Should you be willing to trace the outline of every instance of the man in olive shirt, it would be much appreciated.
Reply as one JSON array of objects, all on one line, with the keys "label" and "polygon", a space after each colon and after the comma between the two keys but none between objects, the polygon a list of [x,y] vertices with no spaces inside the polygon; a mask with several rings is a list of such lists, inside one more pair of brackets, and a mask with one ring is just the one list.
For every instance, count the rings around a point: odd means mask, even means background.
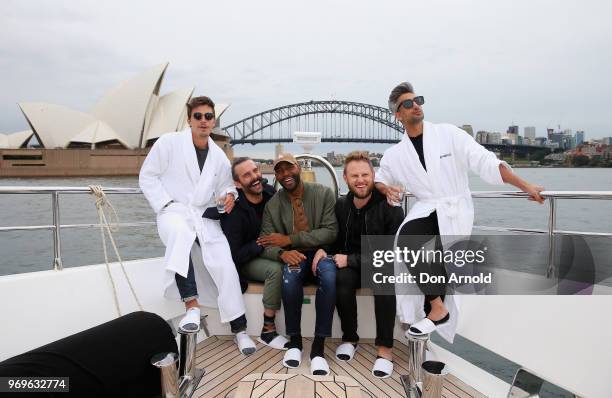
[{"label": "man in olive shirt", "polygon": [[303,345],[300,326],[304,283],[314,282],[318,285],[315,307],[316,314],[315,335],[310,355],[311,363],[311,373],[317,375],[325,375],[329,373],[329,367],[324,357],[324,340],[331,335],[332,322],[336,296],[336,266],[333,260],[325,258],[313,266],[313,258],[318,249],[334,243],[338,229],[334,208],[336,200],[331,189],[320,184],[301,181],[300,175],[301,169],[292,154],[282,154],[274,163],[275,177],[283,188],[267,203],[264,212],[261,234],[258,242],[265,247],[262,256],[283,263],[282,299],[284,306],[286,332],[290,339],[283,361],[284,366],[292,368],[300,365]]}]

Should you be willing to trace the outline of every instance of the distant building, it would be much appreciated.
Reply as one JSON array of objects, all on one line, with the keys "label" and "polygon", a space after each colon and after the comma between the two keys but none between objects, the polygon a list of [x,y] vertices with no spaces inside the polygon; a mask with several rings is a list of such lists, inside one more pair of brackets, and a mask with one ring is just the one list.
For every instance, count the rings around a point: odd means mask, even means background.
[{"label": "distant building", "polygon": [[274,159],[277,159],[280,155],[280,154],[284,153],[284,147],[282,143],[279,143],[275,145],[275,154]]},{"label": "distant building", "polygon": [[540,146],[545,146],[547,143],[547,138],[545,137],[536,137],[535,140],[535,145]]},{"label": "distant building", "polygon": [[551,128],[547,128],[547,137],[549,141],[552,141],[552,134],[554,133],[554,129]]},{"label": "distant building", "polygon": [[476,134],[476,141],[481,144],[483,144],[487,143],[487,139],[488,133],[487,131],[478,131]]},{"label": "distant building", "polygon": [[612,145],[612,137],[605,137],[601,139],[601,142],[605,145]]},{"label": "distant building", "polygon": [[519,127],[515,125],[512,125],[508,127],[507,133],[507,137],[511,144],[515,145],[519,143]]},{"label": "distant building", "polygon": [[533,126],[528,126],[524,128],[524,137],[529,139],[533,141],[534,139],[535,141],[536,133],[536,128]]},{"label": "distant building", "polygon": [[472,126],[470,125],[464,124],[466,125],[462,125],[460,128],[467,132],[469,135],[473,137],[474,135]]},{"label": "distant building", "polygon": [[576,144],[577,146],[582,144],[584,143],[584,139],[585,135],[584,131],[576,131],[576,135],[575,136],[576,140]]},{"label": "distant building", "polygon": [[501,134],[502,133],[496,132],[492,132],[487,134],[486,143],[491,144],[499,145],[502,143]]}]

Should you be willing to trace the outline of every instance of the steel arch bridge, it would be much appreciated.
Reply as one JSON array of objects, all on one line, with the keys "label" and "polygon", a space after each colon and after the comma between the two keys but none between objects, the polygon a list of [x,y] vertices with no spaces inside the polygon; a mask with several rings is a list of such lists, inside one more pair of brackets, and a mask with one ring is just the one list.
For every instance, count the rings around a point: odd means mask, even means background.
[{"label": "steel arch bridge", "polygon": [[246,144],[293,142],[293,131],[318,131],[322,133],[321,142],[357,142],[380,143],[397,143],[405,130],[388,109],[369,104],[355,102],[331,100],[333,101],[312,101],[293,104],[271,109],[251,116],[221,128],[230,136],[232,145]]}]

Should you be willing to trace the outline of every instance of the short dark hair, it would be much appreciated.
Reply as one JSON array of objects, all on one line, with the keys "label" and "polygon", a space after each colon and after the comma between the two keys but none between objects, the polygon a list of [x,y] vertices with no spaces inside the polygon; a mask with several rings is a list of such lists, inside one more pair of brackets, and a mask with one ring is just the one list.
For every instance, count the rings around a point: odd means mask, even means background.
[{"label": "short dark hair", "polygon": [[369,157],[369,153],[366,151],[351,151],[346,157],[344,161],[344,169],[343,174],[346,175],[346,170],[349,163],[355,161],[362,161],[367,162],[369,166],[372,171],[374,170],[373,166]]},{"label": "short dark hair", "polygon": [[210,106],[213,110],[213,114],[215,114],[215,105],[214,103],[209,97],[205,96],[198,96],[200,97],[195,97],[190,100],[187,104],[187,110],[188,118],[191,118],[191,114],[193,109],[200,106],[206,105]]},{"label": "short dark hair", "polygon": [[400,96],[407,93],[414,93],[414,89],[411,83],[407,82],[402,82],[393,88],[389,96],[388,102],[389,110],[394,113],[397,112],[398,106],[397,102]]},{"label": "short dark hair", "polygon": [[239,177],[236,173],[235,170],[238,165],[252,159],[248,157],[240,157],[233,160],[231,168],[232,177],[234,181],[239,181]]}]

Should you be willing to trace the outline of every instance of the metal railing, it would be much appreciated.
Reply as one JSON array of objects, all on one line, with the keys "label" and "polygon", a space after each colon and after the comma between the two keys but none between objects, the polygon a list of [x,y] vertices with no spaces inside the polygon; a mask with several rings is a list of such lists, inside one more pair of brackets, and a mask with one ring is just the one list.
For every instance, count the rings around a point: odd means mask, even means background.
[{"label": "metal railing", "polygon": [[[549,203],[548,226],[547,230],[504,227],[473,226],[478,228],[491,231],[548,234],[549,240],[548,267],[547,274],[548,278],[554,276],[554,270],[555,236],[567,234],[590,236],[612,237],[612,233],[556,230],[556,201],[561,199],[566,200],[579,199],[602,200],[612,200],[612,191],[544,191],[540,193]],[[73,224],[61,225],[59,205],[60,201],[60,194],[75,194],[92,193],[88,187],[0,187],[0,194],[47,194],[51,196],[51,203],[53,219],[53,225],[21,226],[0,227],[0,232],[6,231],[29,230],[51,230],[53,235],[53,244],[54,256],[53,269],[62,270],[61,247],[61,229],[99,227],[99,224]],[[523,192],[511,191],[477,191],[472,193],[473,198],[497,199],[502,198],[528,198],[527,194]],[[103,189],[106,194],[142,194],[141,190],[137,188],[116,188],[111,187]],[[132,227],[155,225],[154,221],[142,222],[118,223],[117,226]],[[408,199],[414,196],[409,194],[404,199],[404,210],[408,209]]]}]

